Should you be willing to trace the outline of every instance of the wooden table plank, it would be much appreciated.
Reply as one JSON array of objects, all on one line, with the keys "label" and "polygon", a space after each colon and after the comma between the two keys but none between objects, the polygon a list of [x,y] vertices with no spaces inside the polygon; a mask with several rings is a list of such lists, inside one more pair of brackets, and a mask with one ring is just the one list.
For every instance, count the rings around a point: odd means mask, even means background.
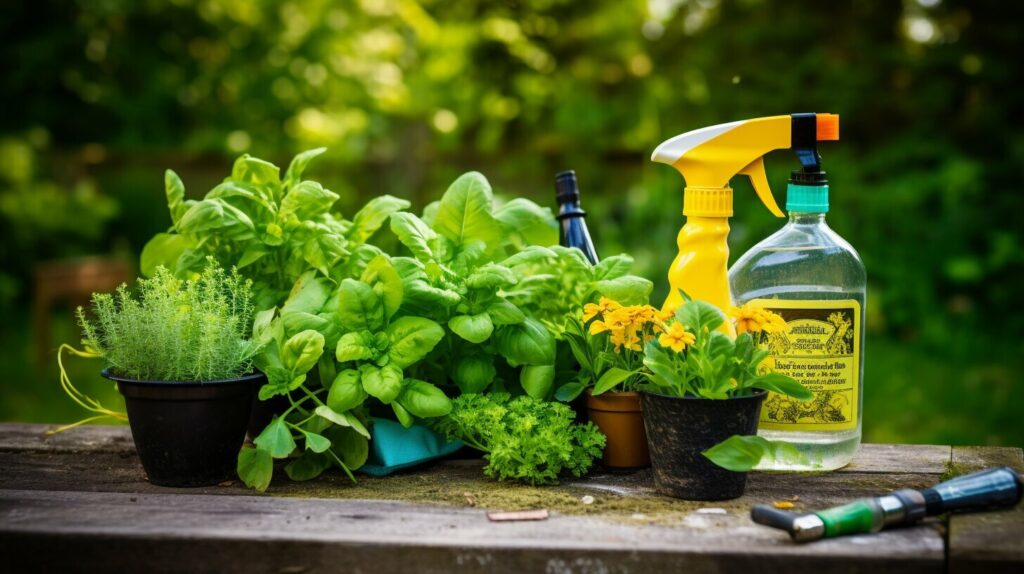
[{"label": "wooden table plank", "polygon": [[[479,461],[447,462],[381,479],[362,476],[356,486],[335,472],[310,483],[291,483],[280,474],[267,495],[259,495],[238,485],[193,489],[167,489],[146,483],[126,427],[87,427],[44,438],[45,425],[0,425],[0,554],[34,562],[40,571],[87,565],[96,570],[123,570],[126,563],[145,564],[148,569],[180,570],[183,557],[199,571],[279,570],[288,571],[411,569],[428,572],[458,568],[470,571],[550,570],[571,572],[681,569],[765,572],[824,567],[830,571],[937,571],[945,569],[944,530],[937,524],[795,546],[783,533],[753,524],[748,518],[751,504],[796,498],[797,509],[816,509],[904,487],[919,488],[934,484],[950,467],[951,447],[864,445],[851,465],[836,473],[782,474],[752,473],[745,497],[721,503],[686,502],[659,496],[651,489],[650,473],[601,473],[553,487],[534,487],[493,482],[482,475]],[[532,523],[488,523],[484,509],[514,510],[541,506],[553,511],[550,520]],[[985,456],[1014,456],[1015,449],[998,449]],[[584,494],[595,498],[592,504],[582,503]]]},{"label": "wooden table plank", "polygon": [[[949,570],[951,574],[977,572],[989,574],[1020,572],[1024,569],[1024,503],[1011,510],[952,516],[949,521],[948,548]],[[985,447],[953,447],[951,471],[961,474],[996,466],[1008,466],[1024,473],[1024,458],[1020,449]]]}]

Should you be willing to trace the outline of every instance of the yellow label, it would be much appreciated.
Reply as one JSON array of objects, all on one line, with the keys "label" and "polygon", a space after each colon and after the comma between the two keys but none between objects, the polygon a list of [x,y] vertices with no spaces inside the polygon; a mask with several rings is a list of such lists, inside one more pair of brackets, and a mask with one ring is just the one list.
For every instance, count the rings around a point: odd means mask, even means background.
[{"label": "yellow label", "polygon": [[770,393],[762,407],[759,429],[795,431],[847,430],[857,428],[860,382],[861,307],[857,300],[791,300],[757,299],[752,304],[779,313],[787,323],[787,330],[763,336],[771,355],[768,361],[775,371],[792,377],[815,393],[812,400],[803,402],[775,393]]}]

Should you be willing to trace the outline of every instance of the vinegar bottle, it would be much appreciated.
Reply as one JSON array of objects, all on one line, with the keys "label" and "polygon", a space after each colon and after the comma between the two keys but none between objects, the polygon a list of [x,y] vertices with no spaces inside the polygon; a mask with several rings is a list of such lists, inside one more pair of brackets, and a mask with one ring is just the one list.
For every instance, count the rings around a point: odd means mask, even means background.
[{"label": "vinegar bottle", "polygon": [[580,249],[591,264],[596,264],[599,260],[585,220],[586,212],[580,207],[580,193],[576,175],[573,169],[556,174],[555,179],[556,200],[558,204],[558,213],[557,218],[560,223],[560,245]]}]

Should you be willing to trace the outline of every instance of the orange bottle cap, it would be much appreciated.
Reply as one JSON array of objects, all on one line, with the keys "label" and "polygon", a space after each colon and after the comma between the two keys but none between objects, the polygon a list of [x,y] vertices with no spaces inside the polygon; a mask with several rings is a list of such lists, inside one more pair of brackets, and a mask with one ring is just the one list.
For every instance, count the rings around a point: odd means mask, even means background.
[{"label": "orange bottle cap", "polygon": [[816,116],[816,123],[817,141],[839,141],[839,114],[818,113]]}]

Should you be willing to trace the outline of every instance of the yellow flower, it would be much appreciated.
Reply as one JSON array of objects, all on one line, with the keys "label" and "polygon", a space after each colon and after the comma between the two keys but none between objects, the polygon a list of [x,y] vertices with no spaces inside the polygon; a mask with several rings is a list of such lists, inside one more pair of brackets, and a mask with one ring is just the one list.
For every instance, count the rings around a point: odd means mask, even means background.
[{"label": "yellow flower", "polygon": [[729,310],[729,315],[735,319],[737,334],[762,332],[771,333],[785,330],[787,326],[783,318],[779,315],[771,311],[747,304],[740,307],[734,307]]},{"label": "yellow flower", "polygon": [[590,324],[589,331],[590,335],[597,335],[604,332],[608,331],[609,329],[608,325],[604,322],[599,320]]},{"label": "yellow flower", "polygon": [[582,318],[584,322],[587,322],[599,315],[603,316],[607,313],[621,308],[621,305],[617,302],[606,297],[600,297],[598,304],[589,303],[584,306]]},{"label": "yellow flower", "polygon": [[673,323],[666,332],[659,336],[658,341],[662,347],[669,348],[678,353],[683,351],[688,345],[692,345],[695,341],[695,335],[686,331],[682,324],[678,323]]}]

